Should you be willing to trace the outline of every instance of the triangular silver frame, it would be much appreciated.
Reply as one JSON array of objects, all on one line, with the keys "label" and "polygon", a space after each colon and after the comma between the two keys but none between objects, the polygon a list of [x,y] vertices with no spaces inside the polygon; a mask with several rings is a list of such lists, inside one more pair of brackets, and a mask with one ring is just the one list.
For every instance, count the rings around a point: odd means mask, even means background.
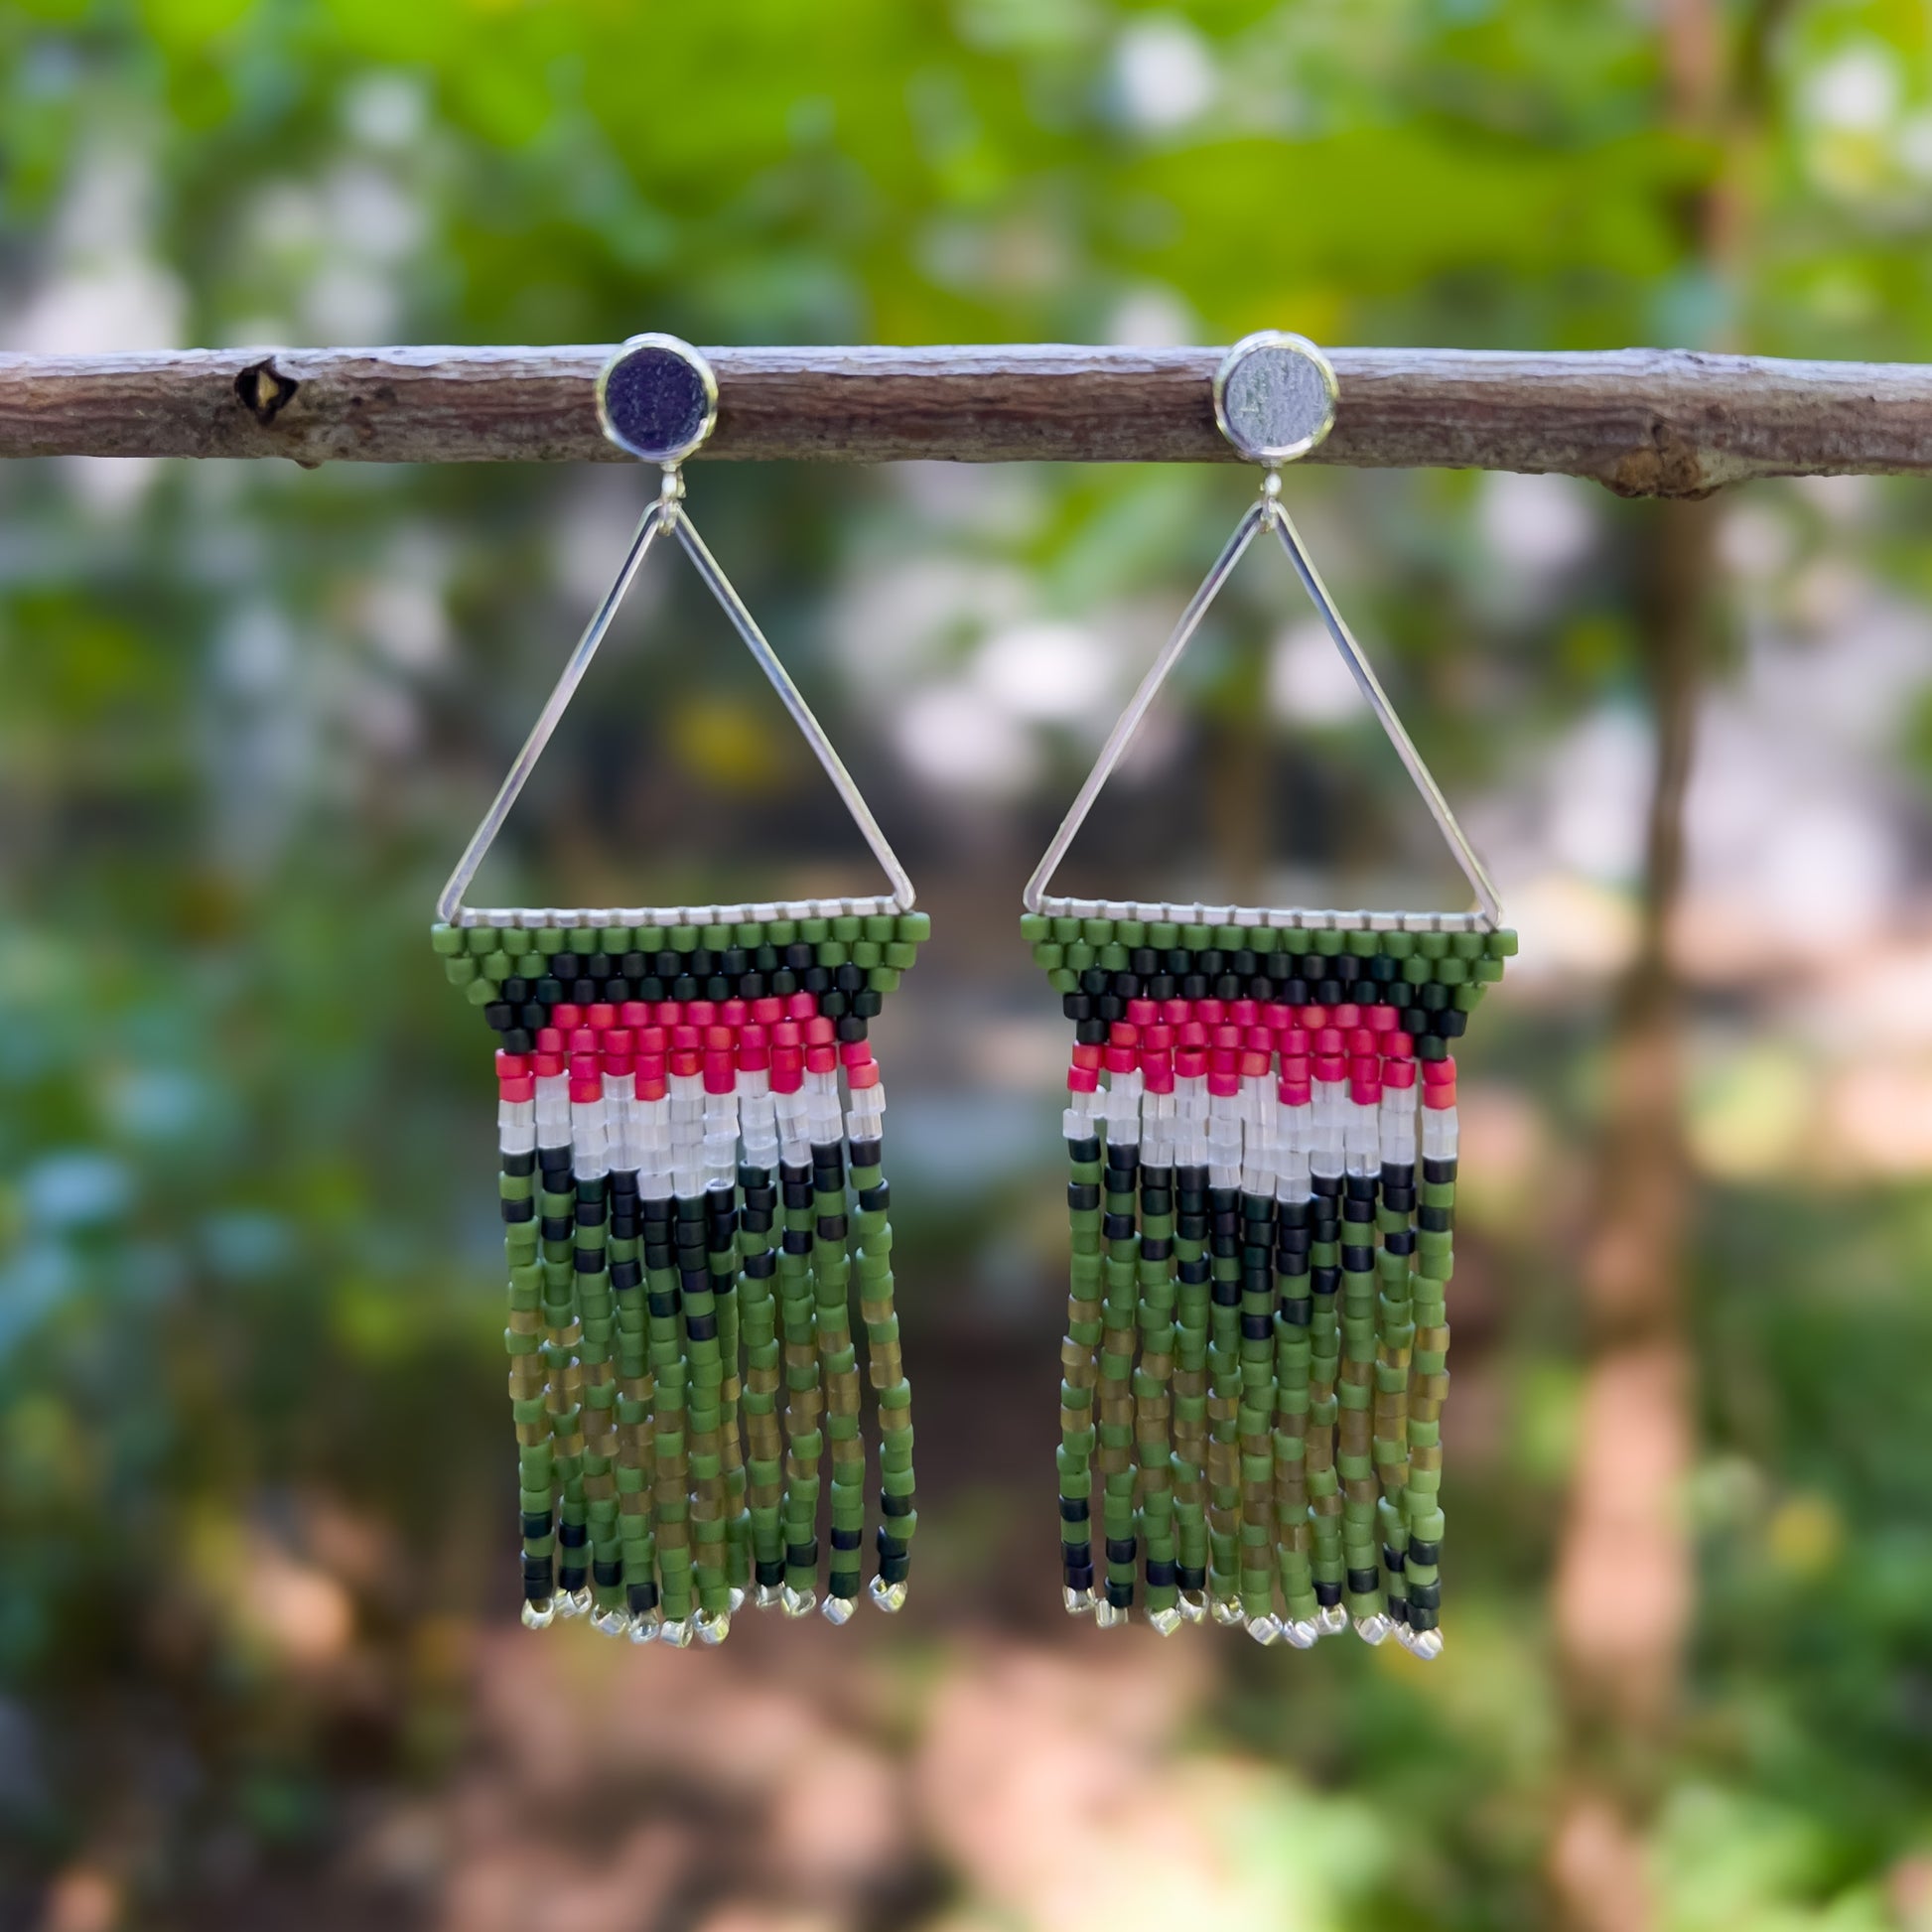
[{"label": "triangular silver frame", "polygon": [[[1046,892],[1053,876],[1152,704],[1196,631],[1207,611],[1256,536],[1268,528],[1278,536],[1304,588],[1388,740],[1400,758],[1475,897],[1478,909],[1472,913],[1408,913],[1190,906],[1164,906],[1165,915],[1215,923],[1494,929],[1503,919],[1496,890],[1320,577],[1279,495],[1280,477],[1271,466],[1260,498],[1244,514],[1106,740],[1096,761],[1024,890],[1022,902],[1028,911],[1079,916],[1124,915],[1113,907],[1144,902],[1054,898]],[[1326,374],[1330,401],[1334,393],[1332,373],[1323,356],[1303,339],[1270,332],[1237,345],[1223,364],[1215,386],[1217,419],[1237,448],[1271,463],[1279,459],[1275,449],[1252,450],[1221,413],[1221,400],[1228,373],[1244,355],[1255,350],[1310,356]],[[1298,455],[1316,445],[1327,432],[1325,420],[1291,452]]]},{"label": "triangular silver frame", "polygon": [[[727,911],[769,918],[851,911],[903,912],[914,905],[913,887],[851,775],[797,686],[699,534],[682,500],[682,481],[674,467],[666,469],[662,492],[642,516],[616,578],[570,655],[533,728],[437,900],[437,918],[452,925],[542,923],[716,923],[712,915]],[[674,536],[759,665],[821,764],[887,876],[890,897],[803,901],[755,907],[594,908],[475,908],[464,905],[466,895],[579,686],[655,539],[665,531]],[[618,911],[647,916],[615,918]]]}]

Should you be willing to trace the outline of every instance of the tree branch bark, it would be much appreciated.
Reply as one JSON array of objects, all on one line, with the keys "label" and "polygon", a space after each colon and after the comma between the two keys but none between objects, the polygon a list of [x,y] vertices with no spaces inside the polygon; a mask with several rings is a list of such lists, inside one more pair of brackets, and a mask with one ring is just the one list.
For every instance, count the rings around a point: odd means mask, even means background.
[{"label": "tree branch bark", "polygon": [[[1447,467],[1579,475],[1626,495],[1693,497],[1749,478],[1806,474],[1932,474],[1932,366],[1788,361],[1649,348],[1586,354],[1336,348],[1341,400],[1333,435],[1310,461],[1359,467]],[[301,463],[625,460],[598,432],[592,390],[606,347],[247,348],[80,357],[0,356],[0,456],[287,457]],[[970,347],[710,348],[722,391],[718,430],[702,455],[719,459],[1201,462],[1238,460],[1214,427],[1209,388],[1219,349],[992,345]]]}]

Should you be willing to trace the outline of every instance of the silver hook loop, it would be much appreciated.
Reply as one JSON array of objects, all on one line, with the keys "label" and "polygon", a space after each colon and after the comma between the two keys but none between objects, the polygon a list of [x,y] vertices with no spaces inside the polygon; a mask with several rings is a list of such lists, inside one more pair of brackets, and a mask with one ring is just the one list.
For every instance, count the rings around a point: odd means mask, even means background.
[{"label": "silver hook loop", "polygon": [[607,361],[597,380],[596,397],[600,423],[609,440],[635,457],[662,466],[658,494],[646,508],[614,581],[573,650],[524,746],[438,898],[437,917],[453,925],[481,915],[466,912],[462,900],[601,644],[656,535],[671,533],[767,679],[827,774],[888,878],[896,912],[912,908],[913,887],[848,770],[787,670],[700,536],[684,504],[683,461],[705,443],[716,423],[718,402],[716,377],[704,354],[678,338],[656,333],[631,337]]},{"label": "silver hook loop", "polygon": [[1341,656],[1437,823],[1489,925],[1501,924],[1502,911],[1494,887],[1311,560],[1281,498],[1281,467],[1316,449],[1332,429],[1338,401],[1338,381],[1325,355],[1306,337],[1268,330],[1246,337],[1226,353],[1213,380],[1213,403],[1217,426],[1240,455],[1263,466],[1258,498],[1243,516],[1101,749],[1099,757],[1022,895],[1028,911],[1041,911],[1051,879],[1147,711],[1248,545],[1261,529],[1273,529]]}]

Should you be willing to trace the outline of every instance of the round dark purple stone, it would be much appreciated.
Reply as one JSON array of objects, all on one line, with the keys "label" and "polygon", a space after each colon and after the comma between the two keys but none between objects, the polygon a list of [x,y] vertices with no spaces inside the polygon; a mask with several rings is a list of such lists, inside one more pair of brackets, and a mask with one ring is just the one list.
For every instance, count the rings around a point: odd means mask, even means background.
[{"label": "round dark purple stone", "polygon": [[646,345],[621,357],[609,372],[604,385],[605,414],[614,440],[633,454],[648,461],[669,462],[688,454],[700,438],[711,404],[701,372],[672,348]]}]

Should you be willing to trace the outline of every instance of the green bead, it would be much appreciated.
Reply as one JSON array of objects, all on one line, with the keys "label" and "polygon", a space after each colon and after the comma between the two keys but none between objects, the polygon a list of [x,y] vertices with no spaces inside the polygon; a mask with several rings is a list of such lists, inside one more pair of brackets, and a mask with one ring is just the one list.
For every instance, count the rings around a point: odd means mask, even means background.
[{"label": "green bead", "polygon": [[440,922],[431,927],[431,939],[434,952],[440,955],[456,955],[465,951],[465,938],[463,930]]},{"label": "green bead", "polygon": [[1499,960],[1515,956],[1518,951],[1518,935],[1513,929],[1499,928],[1485,935],[1485,947],[1489,958]]}]

